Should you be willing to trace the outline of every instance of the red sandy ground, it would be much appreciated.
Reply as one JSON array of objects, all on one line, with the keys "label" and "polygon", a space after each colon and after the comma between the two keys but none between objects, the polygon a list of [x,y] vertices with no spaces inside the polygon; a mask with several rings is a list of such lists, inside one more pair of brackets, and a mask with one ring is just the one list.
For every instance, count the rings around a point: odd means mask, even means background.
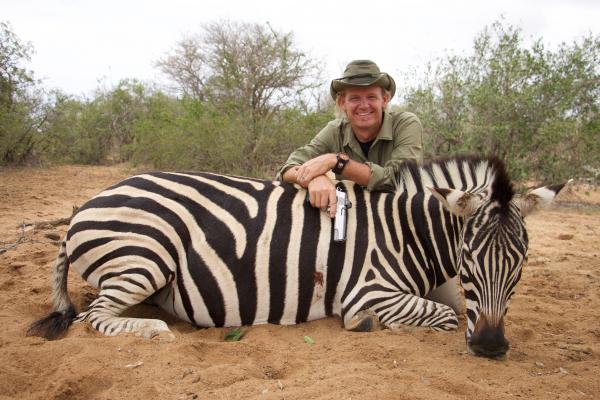
[{"label": "red sandy ground", "polygon": [[[459,330],[450,334],[427,331],[356,333],[344,332],[339,319],[331,318],[289,327],[268,325],[250,328],[240,342],[225,342],[222,337],[229,329],[196,329],[186,323],[179,322],[150,306],[136,306],[129,315],[164,318],[178,338],[170,344],[130,336],[104,337],[83,324],[75,324],[64,339],[52,342],[24,335],[28,324],[51,310],[50,276],[57,250],[54,239],[65,234],[66,226],[21,232],[20,223],[69,217],[73,205],[80,205],[97,192],[133,173],[123,167],[94,167],[68,166],[45,169],[0,169],[0,248],[6,248],[21,237],[22,243],[0,255],[0,399],[408,399],[600,399],[600,240],[600,191],[580,189],[561,194],[562,202],[595,203],[595,206],[577,207],[557,206],[528,217],[530,244],[529,262],[506,319],[506,333],[512,348],[504,362],[467,356],[464,341],[465,320],[461,317]],[[93,299],[95,291],[75,274],[69,274],[69,292],[79,310]],[[316,342],[311,345],[302,340],[307,334]]]}]

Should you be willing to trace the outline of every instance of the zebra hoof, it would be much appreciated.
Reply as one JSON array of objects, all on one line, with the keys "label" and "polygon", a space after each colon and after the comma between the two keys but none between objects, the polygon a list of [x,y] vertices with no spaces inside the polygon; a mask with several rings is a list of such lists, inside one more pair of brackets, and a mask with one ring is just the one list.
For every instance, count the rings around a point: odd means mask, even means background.
[{"label": "zebra hoof", "polygon": [[157,341],[160,343],[170,343],[174,341],[175,341],[176,337],[171,331],[158,331],[153,333],[151,337],[152,340]]},{"label": "zebra hoof", "polygon": [[155,339],[161,341],[173,341],[175,338],[164,321],[156,319],[136,319],[131,330],[136,335],[134,336],[142,337],[146,339]]},{"label": "zebra hoof", "polygon": [[362,310],[355,315],[348,321],[345,324],[345,329],[350,331],[359,332],[371,332],[376,331],[381,329],[379,318],[375,312],[371,310]]}]

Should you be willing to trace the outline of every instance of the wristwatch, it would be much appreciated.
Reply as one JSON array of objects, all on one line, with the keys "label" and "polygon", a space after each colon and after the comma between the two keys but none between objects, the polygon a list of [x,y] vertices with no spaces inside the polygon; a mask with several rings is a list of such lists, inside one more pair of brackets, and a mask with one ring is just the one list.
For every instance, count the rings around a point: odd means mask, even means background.
[{"label": "wristwatch", "polygon": [[332,170],[333,173],[340,175],[348,162],[349,162],[350,158],[347,153],[340,152],[336,154],[336,164]]}]

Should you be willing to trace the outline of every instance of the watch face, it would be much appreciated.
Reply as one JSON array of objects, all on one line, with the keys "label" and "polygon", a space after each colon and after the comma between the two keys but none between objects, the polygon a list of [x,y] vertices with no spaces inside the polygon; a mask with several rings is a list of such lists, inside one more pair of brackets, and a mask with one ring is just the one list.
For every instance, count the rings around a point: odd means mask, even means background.
[{"label": "watch face", "polygon": [[346,165],[349,160],[349,158],[348,154],[344,153],[338,153],[336,156],[337,161],[335,167],[331,171],[337,174],[341,174]]}]

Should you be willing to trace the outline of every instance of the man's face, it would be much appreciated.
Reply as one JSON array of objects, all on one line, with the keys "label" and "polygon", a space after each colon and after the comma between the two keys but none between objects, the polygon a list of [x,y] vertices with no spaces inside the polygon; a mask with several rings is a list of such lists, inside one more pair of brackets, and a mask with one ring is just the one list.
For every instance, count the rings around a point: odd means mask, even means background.
[{"label": "man's face", "polygon": [[346,114],[353,128],[361,141],[367,141],[373,139],[379,130],[382,122],[382,113],[389,100],[388,96],[383,94],[383,89],[378,86],[347,88],[344,92],[344,97],[340,107]]}]

